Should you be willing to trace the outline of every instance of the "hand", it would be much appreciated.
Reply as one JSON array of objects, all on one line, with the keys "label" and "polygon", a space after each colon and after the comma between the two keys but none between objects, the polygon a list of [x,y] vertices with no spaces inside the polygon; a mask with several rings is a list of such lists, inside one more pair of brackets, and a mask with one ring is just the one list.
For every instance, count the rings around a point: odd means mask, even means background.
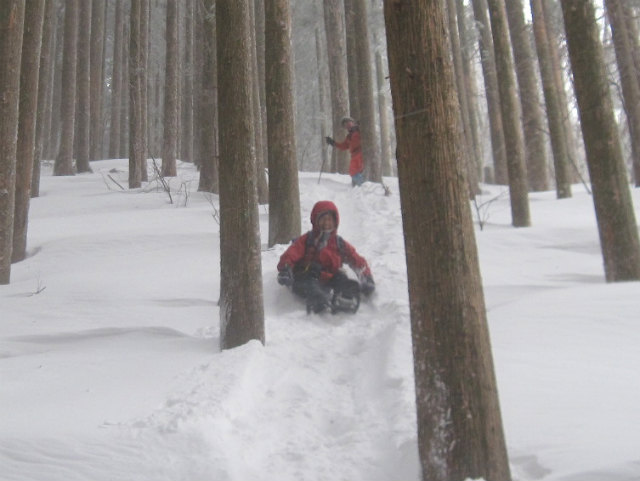
[{"label": "hand", "polygon": [[370,295],[374,292],[375,288],[375,283],[372,277],[371,276],[367,276],[362,280],[360,288],[362,292],[365,296],[369,296]]},{"label": "hand", "polygon": [[328,136],[325,138],[326,143],[331,146],[335,146],[335,140]]},{"label": "hand", "polygon": [[277,280],[280,285],[289,286],[293,285],[293,275],[291,267],[287,266],[284,266],[286,267],[282,270],[278,272]]}]

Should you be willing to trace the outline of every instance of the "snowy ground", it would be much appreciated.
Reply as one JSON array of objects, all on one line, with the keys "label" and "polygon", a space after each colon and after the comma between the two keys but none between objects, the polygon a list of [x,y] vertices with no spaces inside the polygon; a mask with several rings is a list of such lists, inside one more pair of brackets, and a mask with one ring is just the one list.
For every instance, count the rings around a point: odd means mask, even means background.
[{"label": "snowy ground", "polygon": [[[215,219],[216,198],[195,192],[198,176],[189,165],[180,165],[180,179],[173,179],[174,205],[153,183],[144,190],[122,191],[108,176],[126,185],[126,160],[93,162],[94,174],[54,178],[44,169],[40,198],[31,201],[28,259],[12,267],[12,284],[0,287],[0,480],[5,481],[267,481],[276,480],[415,481],[419,480],[406,275],[397,182],[387,179],[394,194],[385,198],[381,187],[371,184],[353,190],[347,176],[301,174],[303,229],[309,228],[308,214],[315,200],[332,199],[341,211],[340,233],[370,261],[378,287],[378,295],[355,315],[306,316],[303,305],[275,282],[275,264],[285,245],[262,252],[267,346],[255,342],[220,353],[217,299],[219,287],[218,225]],[[625,481],[640,480],[640,283],[605,284],[591,197],[577,185],[572,199],[557,201],[553,192],[530,195],[533,228],[512,229],[507,195],[492,187],[481,200],[497,198],[482,209],[484,228],[477,236],[506,434],[514,480]],[[261,207],[262,239],[267,235],[267,210]],[[633,190],[636,212],[640,212],[640,189]]]}]

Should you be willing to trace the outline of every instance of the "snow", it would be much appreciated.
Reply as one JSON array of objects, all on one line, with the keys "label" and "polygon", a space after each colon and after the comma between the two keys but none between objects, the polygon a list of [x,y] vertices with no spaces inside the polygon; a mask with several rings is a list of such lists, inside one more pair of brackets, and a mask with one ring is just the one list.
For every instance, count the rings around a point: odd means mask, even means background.
[{"label": "snow", "polygon": [[[228,352],[219,350],[219,226],[215,220],[217,197],[196,192],[197,172],[188,164],[179,164],[179,178],[172,180],[174,203],[152,182],[143,189],[122,191],[108,176],[126,186],[127,162],[123,159],[93,162],[94,173],[55,178],[44,168],[40,198],[31,200],[28,259],[13,266],[11,284],[0,288],[0,478],[4,481],[163,481],[341,480],[356,481],[419,481],[413,377],[406,272],[397,181],[385,178],[394,195],[385,197],[381,186],[368,183],[352,190],[348,176],[300,173],[303,231],[309,227],[308,215],[315,200],[328,199],[337,203],[342,218],[339,232],[369,260],[378,285],[377,294],[354,315],[306,315],[303,304],[275,282],[277,259],[287,246],[267,247],[267,208],[261,207],[266,346],[254,341]],[[514,480],[605,480],[628,481],[640,479],[640,365],[639,282],[605,284],[592,199],[582,186],[574,185],[574,198],[556,201],[554,192],[530,194],[533,227],[513,229],[506,189],[484,185],[483,229],[476,231],[506,438]],[[638,212],[640,189],[632,192]]]}]

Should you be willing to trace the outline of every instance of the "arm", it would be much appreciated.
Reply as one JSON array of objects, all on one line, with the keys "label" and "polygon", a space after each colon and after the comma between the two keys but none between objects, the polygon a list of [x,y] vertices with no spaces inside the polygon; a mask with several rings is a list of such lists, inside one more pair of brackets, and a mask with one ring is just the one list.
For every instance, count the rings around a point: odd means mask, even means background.
[{"label": "arm", "polygon": [[281,256],[279,262],[277,266],[278,271],[284,270],[287,265],[292,268],[304,257],[306,248],[306,241],[308,233],[297,238],[287,249]]}]

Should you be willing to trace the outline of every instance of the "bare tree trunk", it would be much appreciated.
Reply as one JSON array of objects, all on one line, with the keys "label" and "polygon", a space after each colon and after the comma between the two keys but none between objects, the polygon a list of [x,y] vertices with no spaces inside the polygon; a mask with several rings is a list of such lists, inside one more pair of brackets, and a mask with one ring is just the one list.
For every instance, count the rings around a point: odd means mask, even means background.
[{"label": "bare tree trunk", "polygon": [[537,73],[534,62],[528,29],[525,24],[522,0],[510,0],[505,2],[511,40],[515,63],[515,67],[519,89],[519,97],[522,110],[525,154],[529,188],[533,191],[543,191],[548,189],[547,163],[545,143],[543,135],[543,122],[538,91]]},{"label": "bare tree trunk", "polygon": [[557,90],[557,85],[554,79],[553,64],[550,56],[549,41],[541,0],[530,0],[533,23],[533,27],[540,68],[552,149],[553,155],[557,198],[561,199],[571,197],[570,160],[565,127],[563,121],[560,105],[560,97]]},{"label": "bare tree trunk", "polygon": [[19,112],[21,60],[25,6],[24,0],[5,0],[0,3],[0,66],[0,93],[0,159],[0,285],[9,284],[10,280],[13,239],[16,158]]},{"label": "bare tree trunk", "polygon": [[571,84],[565,77],[559,46],[564,43],[562,37],[562,16],[559,7],[557,12],[558,18],[553,18],[551,4],[551,0],[542,0],[542,4],[549,40],[549,49],[554,75],[556,86],[559,96],[559,104],[561,111],[567,144],[568,154],[572,168],[570,170],[573,174],[571,178],[577,180],[581,176],[579,165],[584,165],[584,161],[578,154],[576,136],[570,112],[570,107],[565,86]]},{"label": "bare tree trunk", "polygon": [[640,186],[640,92],[639,77],[634,64],[632,46],[629,41],[630,37],[627,31],[627,23],[624,17],[625,13],[619,0],[606,0],[605,4],[610,21],[624,101],[624,105],[630,137],[632,150],[632,163],[635,182],[636,187]]},{"label": "bare tree trunk", "polygon": [[251,54],[248,0],[216,0],[216,11],[218,58],[219,114],[224,120],[220,125],[220,259],[221,267],[220,320],[221,332],[220,341],[222,349],[231,349],[254,339],[265,343],[261,258],[255,163],[253,108],[251,98],[254,75],[251,71]]},{"label": "bare tree trunk", "polygon": [[471,0],[479,36],[479,43],[489,118],[495,183],[504,185],[508,184],[508,176],[505,141],[502,126],[502,117],[493,43],[489,21],[487,14],[487,7],[486,0]]},{"label": "bare tree trunk", "polygon": [[[323,0],[325,34],[326,38],[331,102],[331,129],[333,138],[340,138],[343,134],[341,120],[345,117],[356,114],[349,112],[349,79],[347,71],[347,50],[345,32],[345,16],[343,0]],[[339,172],[343,174],[349,173],[349,152],[336,149],[332,149],[332,156],[331,165]]]},{"label": "bare tree trunk", "polygon": [[147,132],[146,127],[146,98],[145,94],[146,78],[145,51],[147,47],[145,39],[145,19],[147,12],[147,0],[134,0],[131,4],[130,20],[129,59],[129,69],[130,73],[129,88],[130,95],[129,130],[129,189],[141,187],[143,167],[146,163]]},{"label": "bare tree trunk", "polygon": [[323,74],[322,49],[321,47],[320,32],[316,26],[315,33],[316,61],[318,85],[318,102],[319,106],[318,111],[320,136],[318,140],[320,144],[321,156],[321,165],[324,166],[325,170],[331,172],[336,172],[337,170],[335,164],[328,163],[328,146],[325,141],[325,137],[327,136],[327,126],[325,110],[326,101],[325,96],[326,87],[325,86],[325,79]]},{"label": "bare tree trunk", "polygon": [[37,104],[38,100],[38,83],[43,22],[45,4],[44,0],[30,0],[25,6],[21,66],[19,114],[15,189],[12,262],[18,262],[24,260],[26,255],[28,219],[30,195],[34,158]]},{"label": "bare tree trunk", "polygon": [[[266,130],[263,130],[262,111],[260,96],[260,85],[261,81],[258,75],[260,70],[258,58],[256,34],[255,1],[249,0],[250,20],[250,28],[252,49],[251,50],[252,72],[254,72],[253,93],[252,99],[254,112],[254,117],[256,120],[255,129],[256,169],[258,192],[258,203],[262,205],[269,203],[269,183],[266,175],[268,159],[268,146],[264,146],[267,142],[267,135]],[[262,156],[266,151],[267,157]]]},{"label": "bare tree trunk", "polygon": [[457,19],[461,48],[461,57],[463,70],[465,90],[467,94],[467,98],[472,146],[472,158],[476,158],[475,165],[477,172],[476,177],[480,178],[483,168],[483,151],[479,137],[478,126],[478,118],[477,91],[475,76],[475,70],[471,60],[474,51],[473,47],[469,43],[469,36],[465,16],[465,8],[463,0],[456,0]]},{"label": "bare tree trunk", "polygon": [[[418,443],[423,479],[431,481],[458,481],[481,478],[490,480],[509,481],[510,475],[487,325],[486,311],[463,166],[459,163],[459,107],[447,48],[445,16],[442,2],[419,2],[417,6],[385,0],[385,10],[392,96],[396,122],[398,170],[407,259],[418,426]],[[425,110],[418,115],[413,115],[417,105]]]},{"label": "bare tree trunk", "polygon": [[90,100],[90,57],[92,4],[90,0],[82,0],[79,4],[78,50],[78,60],[76,74],[76,86],[77,90],[76,105],[76,120],[75,124],[76,136],[76,168],[78,173],[88,172],[92,171],[89,164],[90,148],[90,129],[91,123]]},{"label": "bare tree trunk", "polygon": [[120,155],[120,133],[121,111],[123,84],[123,34],[124,30],[123,25],[123,8],[122,4],[123,0],[116,0],[114,28],[113,67],[112,73],[111,92],[110,115],[109,142],[109,150],[108,154],[109,158],[118,158]]},{"label": "bare tree trunk", "polygon": [[279,243],[287,243],[300,234],[301,225],[297,162],[296,155],[294,121],[294,107],[291,47],[291,20],[289,0],[265,0],[266,92],[269,180],[269,246]]},{"label": "bare tree trunk", "polygon": [[106,0],[93,0],[91,22],[90,69],[90,109],[91,114],[90,127],[90,160],[99,160],[102,156],[102,143],[104,131],[104,124],[102,120],[102,108],[104,77],[103,66],[104,56],[105,11]]},{"label": "bare tree trunk", "polygon": [[194,70],[193,59],[193,25],[194,19],[193,12],[194,0],[187,0],[182,2],[185,6],[184,25],[184,38],[182,63],[183,67],[180,97],[181,103],[181,117],[180,126],[181,130],[180,141],[180,160],[187,162],[193,162],[193,114],[194,110],[193,97],[193,74]]},{"label": "bare tree trunk", "polygon": [[[255,36],[258,65],[258,71],[257,73],[259,82],[260,104],[260,122],[261,122],[264,141],[262,147],[262,156],[265,167],[268,162],[268,146],[266,140],[267,125],[266,102],[265,77],[265,7],[264,0],[254,0],[255,18]],[[263,167],[263,173],[259,180],[259,187],[266,179],[268,190],[268,181],[265,176]]]},{"label": "bare tree trunk", "polygon": [[54,166],[54,175],[74,175],[73,154],[75,127],[76,79],[78,13],[77,0],[69,0],[65,2],[64,41],[61,101],[60,115],[61,123],[60,145],[58,154]]},{"label": "bare tree trunk", "polygon": [[357,85],[359,116],[359,123],[361,138],[361,146],[366,178],[374,182],[381,182],[382,178],[379,149],[375,125],[375,112],[373,90],[372,58],[369,45],[369,36],[368,32],[366,0],[352,0],[355,11],[355,21],[357,68]]},{"label": "bare tree trunk", "polygon": [[166,28],[165,32],[166,44],[166,53],[164,99],[164,130],[162,152],[162,174],[165,176],[177,176],[176,162],[177,142],[177,126],[178,104],[177,92],[178,80],[178,13],[177,2],[167,1],[166,18]]},{"label": "bare tree trunk", "polygon": [[358,77],[359,73],[357,59],[357,49],[356,14],[355,0],[344,0],[345,29],[346,41],[346,50],[348,81],[349,103],[350,118],[360,119],[361,115],[360,111],[358,89]]},{"label": "bare tree trunk", "polygon": [[463,66],[459,35],[457,24],[457,10],[454,0],[447,0],[447,12],[449,36],[455,79],[460,107],[461,125],[460,139],[463,143],[464,149],[461,149],[462,155],[460,160],[463,164],[467,173],[467,180],[471,197],[480,193],[478,182],[477,167],[477,163],[481,160],[472,157],[474,153],[472,136],[470,122],[470,116],[468,98],[468,93],[465,87]]},{"label": "bare tree trunk", "polygon": [[509,177],[509,186],[513,227],[530,227],[530,219],[522,126],[520,116],[520,110],[516,95],[516,83],[515,83],[504,0],[489,0],[488,2],[494,46],[498,84],[507,158],[507,166]]},{"label": "bare tree trunk", "polygon": [[580,0],[561,0],[568,46],[574,80],[574,88],[578,104],[590,176],[604,262],[606,280],[610,282],[640,279],[640,242],[630,193],[605,69],[604,56],[598,34],[594,8],[591,2]]},{"label": "bare tree trunk", "polygon": [[[130,105],[130,101],[131,79],[129,65],[129,46],[130,28],[128,23],[125,18],[123,26],[122,61],[122,80],[121,78],[122,89],[120,109],[120,123],[119,146],[119,153],[118,157],[127,159],[129,150],[129,129]],[[126,18],[126,13],[123,14]]]},{"label": "bare tree trunk", "polygon": [[61,118],[62,96],[62,86],[64,51],[64,34],[65,30],[64,26],[66,7],[60,2],[58,2],[57,24],[58,24],[54,37],[55,45],[53,49],[52,82],[52,95],[50,101],[50,107],[49,128],[45,130],[46,141],[46,156],[50,159],[54,159],[58,156],[62,125]]},{"label": "bare tree trunk", "polygon": [[41,163],[45,150],[45,134],[48,130],[47,126],[50,122],[51,113],[50,104],[52,93],[52,78],[55,47],[54,43],[57,20],[56,0],[45,0],[46,5],[43,22],[42,40],[39,69],[35,148],[34,153],[32,179],[30,193],[32,198],[39,197]]},{"label": "bare tree trunk", "polygon": [[379,124],[380,128],[381,150],[381,164],[383,176],[393,176],[393,162],[394,158],[391,153],[390,130],[388,115],[388,109],[386,91],[387,83],[381,53],[378,49],[376,52],[376,72],[378,96]]},{"label": "bare tree trunk", "polygon": [[217,35],[216,30],[215,7],[216,0],[205,0],[204,5],[203,41],[202,52],[203,57],[202,74],[202,97],[199,103],[199,122],[201,147],[200,145],[201,160],[200,177],[198,191],[219,193],[218,174],[218,133],[217,76],[216,43]]}]

